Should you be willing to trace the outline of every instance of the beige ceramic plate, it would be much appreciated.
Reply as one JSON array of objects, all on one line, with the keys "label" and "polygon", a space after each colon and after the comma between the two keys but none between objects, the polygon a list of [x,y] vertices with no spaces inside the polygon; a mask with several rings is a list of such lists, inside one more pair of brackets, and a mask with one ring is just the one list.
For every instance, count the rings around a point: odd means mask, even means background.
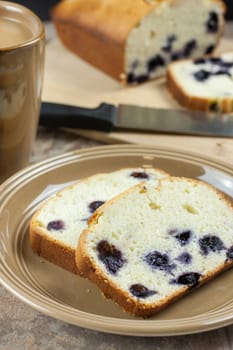
[{"label": "beige ceramic plate", "polygon": [[169,307],[152,318],[145,320],[133,317],[125,313],[110,300],[105,300],[97,288],[89,282],[61,269],[34,255],[30,249],[28,235],[28,224],[31,216],[41,202],[43,200],[68,183],[99,172],[110,171],[124,167],[146,166],[159,167],[169,172],[173,175],[199,178],[212,184],[233,198],[233,166],[197,155],[169,149],[127,145],[121,146],[117,145],[94,148],[66,154],[35,165],[20,172],[11,178],[0,187],[0,279],[4,286],[25,302],[40,311],[48,315],[79,326],[106,332],[139,336],[150,336],[173,335],[192,333],[204,331],[228,325],[233,322],[233,270],[226,272],[208,284],[195,291]]}]

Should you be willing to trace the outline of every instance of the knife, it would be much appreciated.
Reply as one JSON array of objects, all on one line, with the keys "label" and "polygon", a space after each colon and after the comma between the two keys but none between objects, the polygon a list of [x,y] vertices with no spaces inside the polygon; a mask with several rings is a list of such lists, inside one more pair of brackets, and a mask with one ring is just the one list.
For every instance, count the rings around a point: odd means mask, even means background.
[{"label": "knife", "polygon": [[96,108],[86,108],[49,102],[42,102],[39,124],[43,126],[54,127],[89,129],[110,132],[108,131],[118,130],[171,133],[187,135],[233,137],[233,115],[217,113],[209,113],[200,111],[161,109],[149,107],[121,104],[117,106],[112,104],[102,103]]}]

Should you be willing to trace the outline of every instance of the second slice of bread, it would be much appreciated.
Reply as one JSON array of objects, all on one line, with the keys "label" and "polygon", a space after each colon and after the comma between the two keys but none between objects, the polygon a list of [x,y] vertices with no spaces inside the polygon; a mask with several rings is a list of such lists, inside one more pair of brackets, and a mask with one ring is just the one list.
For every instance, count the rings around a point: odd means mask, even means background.
[{"label": "second slice of bread", "polygon": [[159,186],[155,187],[148,183],[135,186],[107,203],[98,209],[90,221],[89,228],[83,231],[80,238],[76,256],[77,266],[84,276],[97,284],[107,298],[111,298],[130,313],[141,316],[147,316],[152,315],[189,291],[203,284],[233,264],[233,205],[222,194],[212,187],[201,181],[183,178],[168,177],[161,180]]}]

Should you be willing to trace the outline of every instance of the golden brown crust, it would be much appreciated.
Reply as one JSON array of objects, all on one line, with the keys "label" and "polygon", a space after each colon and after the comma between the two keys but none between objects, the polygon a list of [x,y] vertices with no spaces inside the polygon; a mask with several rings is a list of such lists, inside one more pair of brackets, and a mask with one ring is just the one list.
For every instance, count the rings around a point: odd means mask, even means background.
[{"label": "golden brown crust", "polygon": [[51,15],[52,19],[57,30],[58,35],[65,46],[87,61],[111,76],[118,80],[122,80],[122,73],[124,73],[124,49],[126,39],[131,29],[139,23],[142,18],[155,8],[160,2],[165,0],[159,0],[150,2],[139,0],[135,0],[132,7],[132,1],[126,0],[122,1],[120,7],[118,0],[107,1],[99,0],[93,0],[89,1],[83,0],[75,1],[63,1],[53,8]]},{"label": "golden brown crust", "polygon": [[[65,0],[54,6],[51,12],[51,17],[57,31],[58,35],[65,46],[86,61],[95,66],[114,78],[125,83],[125,70],[124,53],[126,40],[131,30],[138,25],[143,18],[163,3],[172,3],[176,0],[133,0],[127,0],[121,1],[119,6],[119,0],[113,0],[109,1],[103,0]],[[225,11],[225,6],[221,0],[211,0],[218,3],[222,6],[223,11]]]},{"label": "golden brown crust", "polygon": [[131,29],[137,25],[141,20],[145,16],[154,9],[159,6],[161,2],[172,2],[175,0],[155,0],[151,1],[143,0],[131,0],[125,0],[121,2],[119,7],[119,0],[113,0],[109,1],[103,0],[79,0],[73,1],[67,0],[61,2],[53,8],[51,14],[53,21],[61,21],[64,23],[70,23],[75,26],[80,27],[103,40],[114,42],[117,45],[122,46]]},{"label": "golden brown crust", "polygon": [[[55,25],[59,36],[64,45],[83,59],[89,63],[95,66],[107,74],[120,81],[124,65],[124,58],[123,51],[121,46],[114,45],[114,43],[100,40],[98,37],[92,36],[92,34],[86,31],[81,28],[75,27],[69,23],[64,23],[54,20]],[[81,44],[86,42],[86,45]]]},{"label": "golden brown crust", "polygon": [[43,233],[43,230],[38,229],[35,221],[34,223],[30,225],[30,244],[32,249],[36,254],[57,265],[73,273],[78,274],[77,267],[75,263],[75,250],[66,246],[62,245],[59,241],[52,240]]},{"label": "golden brown crust", "polygon": [[[217,275],[233,266],[233,261],[228,260],[216,269],[212,271],[207,275],[201,277],[198,284],[194,289],[187,286],[184,286],[181,291],[175,293],[166,298],[161,302],[148,305],[132,297],[126,292],[120,288],[110,279],[103,272],[98,266],[98,265],[89,255],[86,248],[86,240],[88,235],[91,235],[94,228],[100,216],[103,215],[104,209],[119,199],[132,191],[136,188],[141,188],[142,191],[145,185],[141,184],[138,184],[104,204],[102,207],[97,210],[90,220],[88,229],[83,231],[80,237],[75,256],[77,266],[83,277],[87,278],[98,286],[106,298],[110,298],[122,307],[125,311],[137,316],[144,317],[151,316],[163,309],[176,300],[199,287],[215,277]],[[169,176],[169,182],[186,180],[196,185],[201,184],[211,189],[229,206],[233,209],[233,205],[231,201],[226,198],[223,194],[211,185],[195,179],[180,178]],[[161,179],[157,188],[158,191],[166,179]]]},{"label": "golden brown crust", "polygon": [[76,258],[76,262],[82,272],[82,276],[88,279],[93,282],[99,287],[103,294],[107,299],[111,299],[123,308],[127,312],[134,315],[141,317],[149,317],[162,310],[172,303],[189,293],[200,287],[206,283],[211,280],[219,274],[225,271],[233,266],[233,262],[228,261],[220,267],[214,271],[199,280],[199,282],[197,286],[193,288],[187,287],[189,286],[184,286],[182,290],[171,295],[165,299],[161,302],[148,305],[138,301],[134,298],[130,297],[127,293],[123,291],[116,285],[106,279],[98,268],[94,266],[92,262],[87,255],[83,251],[83,244],[81,241],[78,247]]}]

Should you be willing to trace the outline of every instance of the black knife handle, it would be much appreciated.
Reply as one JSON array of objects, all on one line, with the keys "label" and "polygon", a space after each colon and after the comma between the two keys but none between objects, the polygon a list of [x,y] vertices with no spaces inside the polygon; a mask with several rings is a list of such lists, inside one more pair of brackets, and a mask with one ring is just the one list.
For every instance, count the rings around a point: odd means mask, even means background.
[{"label": "black knife handle", "polygon": [[113,130],[116,111],[116,107],[113,105],[105,103],[100,104],[97,108],[85,108],[68,105],[54,103],[48,102],[42,102],[39,123],[40,125],[50,127],[66,127],[70,128],[91,129],[105,131],[109,131]]}]

